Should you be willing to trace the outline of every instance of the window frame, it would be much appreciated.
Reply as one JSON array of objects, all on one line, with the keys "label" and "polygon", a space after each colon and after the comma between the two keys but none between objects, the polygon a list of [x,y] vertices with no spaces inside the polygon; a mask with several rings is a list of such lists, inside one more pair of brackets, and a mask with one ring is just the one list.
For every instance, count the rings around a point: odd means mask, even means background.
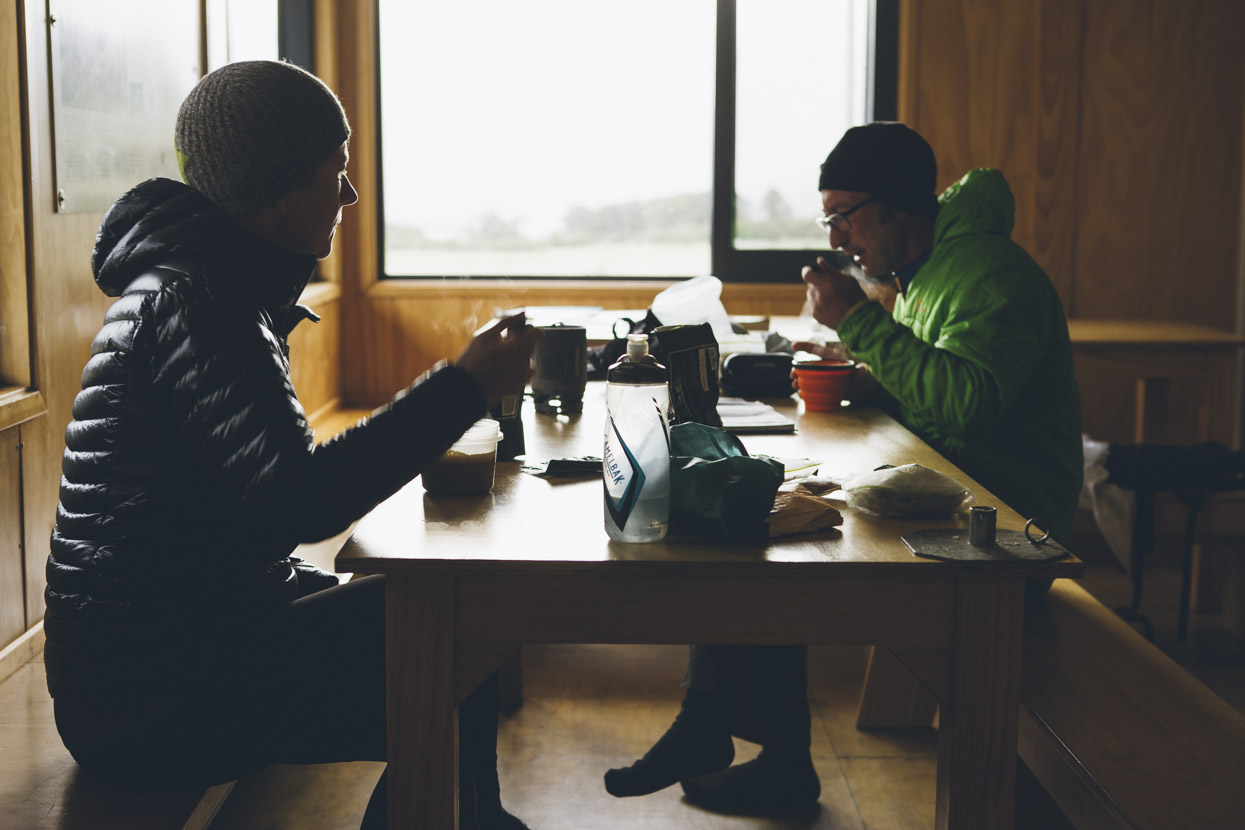
[{"label": "window frame", "polygon": [[5,243],[0,252],[0,431],[5,431],[46,412],[46,402],[34,383],[33,346],[34,321],[30,300],[29,218],[31,201],[31,180],[29,176],[28,105],[26,89],[26,46],[23,34],[24,21],[20,7],[7,13],[0,26],[0,36],[6,49],[0,80],[0,106],[3,116],[0,134],[0,179],[6,186],[0,201],[0,237]]},{"label": "window frame", "polygon": [[[788,283],[793,275],[827,249],[823,248],[787,249],[738,249],[734,244],[736,32],[737,28],[736,0],[717,0],[716,29],[715,101],[710,249],[710,271],[724,282],[751,283]],[[897,116],[899,0],[875,0],[871,27],[867,110],[872,120],[894,120]],[[374,51],[376,126],[374,144],[376,168],[377,261],[382,282],[442,280],[442,275],[393,274],[385,270],[384,174],[382,136],[380,37],[377,24]],[[495,280],[568,282],[576,279],[602,283],[630,281],[657,282],[685,278],[692,275],[641,276],[615,275],[526,275],[474,274],[460,278],[468,282]],[[379,25],[379,0],[374,0],[374,12]]]}]

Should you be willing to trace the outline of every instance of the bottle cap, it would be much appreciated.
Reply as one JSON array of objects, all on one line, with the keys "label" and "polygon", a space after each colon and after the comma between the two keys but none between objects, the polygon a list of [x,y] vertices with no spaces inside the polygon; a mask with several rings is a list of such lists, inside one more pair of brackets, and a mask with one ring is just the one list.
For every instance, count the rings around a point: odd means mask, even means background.
[{"label": "bottle cap", "polygon": [[628,334],[626,352],[628,357],[632,359],[643,357],[649,354],[648,338],[648,334]]}]

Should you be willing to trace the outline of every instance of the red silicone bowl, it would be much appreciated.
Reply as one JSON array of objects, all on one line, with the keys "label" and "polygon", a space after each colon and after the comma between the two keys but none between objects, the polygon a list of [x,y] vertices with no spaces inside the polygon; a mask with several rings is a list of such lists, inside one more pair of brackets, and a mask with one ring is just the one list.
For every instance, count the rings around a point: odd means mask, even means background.
[{"label": "red silicone bowl", "polygon": [[856,363],[850,360],[822,360],[820,361],[803,361],[793,365],[799,393],[804,402],[806,411],[827,412],[841,408],[843,399],[847,396],[851,375]]}]

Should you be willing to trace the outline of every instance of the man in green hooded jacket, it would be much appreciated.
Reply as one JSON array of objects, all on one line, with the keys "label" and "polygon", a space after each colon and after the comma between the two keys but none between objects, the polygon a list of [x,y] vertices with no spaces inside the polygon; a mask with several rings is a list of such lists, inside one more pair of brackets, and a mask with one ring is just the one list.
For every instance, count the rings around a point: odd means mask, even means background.
[{"label": "man in green hooded jacket", "polygon": [[[880,122],[849,129],[822,165],[819,185],[831,247],[848,253],[864,273],[862,281],[830,268],[824,258],[802,272],[815,319],[838,333],[844,347],[863,365],[853,377],[852,399],[881,406],[1008,505],[1066,543],[1081,486],[1080,406],[1069,337],[1060,298],[1044,272],[1011,238],[1015,201],[999,170],[974,169],[937,198],[935,153],[920,135],[901,123]],[[819,798],[819,781],[812,764],[804,646],[691,646],[682,708],[673,725],[641,760],[605,775],[606,790],[617,796],[641,796],[679,781],[690,802],[725,813],[748,813],[810,806]],[[733,766],[732,734],[763,745],[756,759]]]},{"label": "man in green hooded jacket", "polygon": [[1081,487],[1082,459],[1079,394],[1074,374],[1072,351],[1060,298],[1042,269],[1009,237],[1014,224],[1014,198],[999,170],[973,169],[934,201],[935,164],[932,151],[916,132],[899,123],[876,123],[851,129],[823,164],[820,186],[831,246],[852,255],[871,282],[897,283],[893,312],[885,310],[885,294],[872,300],[853,277],[818,267],[803,272],[816,320],[837,332],[852,356],[868,366],[868,376],[855,377],[854,391],[875,387],[874,398],[906,427],[1027,518],[1034,518],[1058,540],[1066,542]]}]

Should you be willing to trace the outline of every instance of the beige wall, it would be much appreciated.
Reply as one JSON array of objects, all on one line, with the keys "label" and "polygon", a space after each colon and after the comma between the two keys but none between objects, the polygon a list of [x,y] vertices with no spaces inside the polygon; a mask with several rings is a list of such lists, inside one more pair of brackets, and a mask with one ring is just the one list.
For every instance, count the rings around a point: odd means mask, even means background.
[{"label": "beige wall", "polygon": [[[1071,316],[1191,321],[1231,331],[1241,304],[1241,194],[1245,65],[1233,41],[1245,27],[1245,5],[1232,0],[1033,0],[1003,4],[991,0],[912,0],[903,4],[901,115],[929,138],[940,158],[943,185],[971,166],[1001,166],[1019,199],[1017,237],[1050,273]],[[568,283],[482,285],[376,284],[376,207],[365,196],[376,192],[375,159],[365,138],[374,136],[372,57],[374,26],[371,0],[317,0],[318,70],[342,95],[356,130],[351,172],[366,199],[350,213],[339,237],[340,261],[325,264],[330,283],[312,288],[311,304],[326,317],[320,325],[300,327],[292,344],[296,384],[309,412],[338,400],[366,406],[381,401],[437,359],[455,354],[467,337],[468,320],[497,305],[585,303],[625,309],[646,306],[659,285]],[[108,303],[92,284],[87,264],[99,214],[58,214],[54,212],[44,4],[21,2],[0,13],[1,82],[11,88],[16,75],[27,97],[29,202],[15,196],[12,175],[1,175],[0,236],[8,245],[3,206],[20,204],[29,245],[19,266],[0,258],[0,268],[28,268],[33,341],[31,383],[42,395],[41,413],[0,433],[0,645],[42,616],[43,568],[55,509],[64,429],[89,345]],[[786,286],[729,286],[724,301],[734,313],[795,313],[803,295],[795,274]],[[1127,412],[1115,412],[1126,393],[1097,382],[1086,391],[1086,406],[1110,429],[1126,431]],[[12,167],[14,150],[0,133],[0,172]],[[0,93],[6,127],[15,123],[14,101]],[[21,36],[27,49],[20,70],[11,47]]]}]

